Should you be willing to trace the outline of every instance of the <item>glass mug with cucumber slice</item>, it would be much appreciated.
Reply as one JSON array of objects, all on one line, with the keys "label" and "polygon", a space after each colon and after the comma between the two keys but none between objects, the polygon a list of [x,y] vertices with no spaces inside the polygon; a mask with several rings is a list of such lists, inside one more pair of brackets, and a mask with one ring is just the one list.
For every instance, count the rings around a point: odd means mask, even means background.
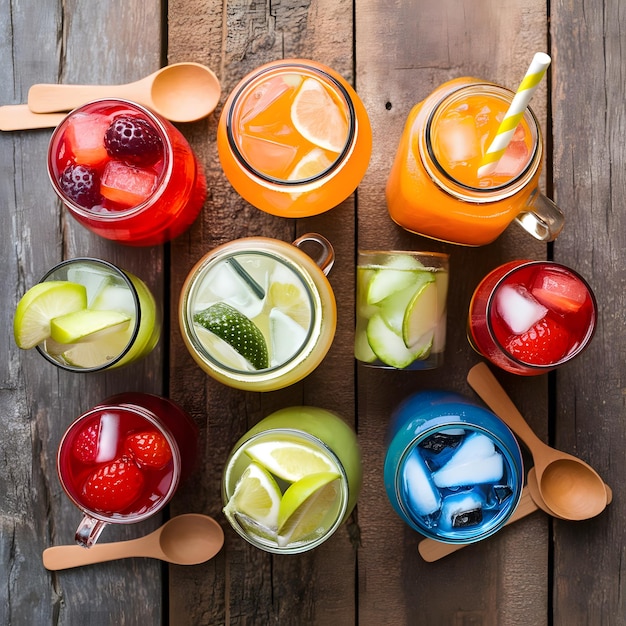
[{"label": "glass mug with cucumber slice", "polygon": [[19,348],[26,349],[36,348],[47,360],[64,369],[79,372],[92,372],[124,366],[148,354],[157,344],[160,334],[160,326],[155,299],[146,285],[142,280],[108,262],[92,258],[77,258],[64,261],[48,271],[41,281],[26,292],[18,304],[14,317],[14,337]]},{"label": "glass mug with cucumber slice", "polygon": [[[244,238],[219,246],[204,256],[190,272],[183,286],[179,306],[179,321],[183,339],[192,357],[205,372],[226,385],[246,390],[267,391],[283,388],[302,379],[317,367],[326,354],[333,340],[336,326],[336,305],[333,292],[326,276],[334,261],[334,252],[331,244],[319,234],[306,234],[290,244],[274,239],[260,237]],[[320,249],[319,258],[315,260],[301,249],[307,245]]]},{"label": "glass mug with cucumber slice", "polygon": [[227,461],[223,475],[222,490],[224,513],[234,530],[251,544],[265,551],[281,554],[296,554],[312,549],[328,539],[348,517],[354,508],[361,488],[362,478],[361,456],[354,430],[338,416],[321,408],[306,406],[296,406],[282,409],[265,418],[247,432],[235,445]]},{"label": "glass mug with cucumber slice", "polygon": [[357,267],[356,323],[354,352],[357,360],[371,366],[411,370],[432,369],[442,365],[445,345],[449,255],[443,253],[400,251],[359,251]]}]

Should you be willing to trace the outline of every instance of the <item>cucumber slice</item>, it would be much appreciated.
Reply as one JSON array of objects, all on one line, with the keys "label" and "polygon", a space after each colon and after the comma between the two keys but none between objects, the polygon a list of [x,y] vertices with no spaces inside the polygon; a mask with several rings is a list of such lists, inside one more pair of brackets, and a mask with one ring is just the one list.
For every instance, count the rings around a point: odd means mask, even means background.
[{"label": "cucumber slice", "polygon": [[411,347],[415,345],[425,333],[435,328],[439,320],[438,303],[438,292],[436,284],[434,281],[424,284],[412,297],[405,310],[402,325],[402,337],[406,346]]},{"label": "cucumber slice", "polygon": [[373,351],[369,343],[366,330],[362,329],[355,333],[354,351],[355,357],[358,360],[365,363],[373,363],[377,358],[376,354]]},{"label": "cucumber slice", "polygon": [[377,314],[370,319],[366,331],[368,343],[380,361],[398,369],[403,369],[407,367],[419,358],[425,358],[424,353],[425,350],[430,350],[430,342],[426,345],[420,343],[414,348],[407,348],[401,336],[395,333],[385,322],[381,315]]},{"label": "cucumber slice", "polygon": [[391,257],[389,261],[385,266],[378,269],[369,283],[367,290],[367,304],[376,304],[392,294],[408,287],[416,280],[415,272],[424,269],[423,265],[416,259],[409,255],[397,255]]},{"label": "cucumber slice", "polygon": [[414,281],[406,288],[392,294],[380,302],[380,313],[385,321],[396,334],[402,335],[407,311],[409,306],[413,306],[413,303],[428,284],[434,284],[435,279],[432,272],[425,271],[413,272]]}]

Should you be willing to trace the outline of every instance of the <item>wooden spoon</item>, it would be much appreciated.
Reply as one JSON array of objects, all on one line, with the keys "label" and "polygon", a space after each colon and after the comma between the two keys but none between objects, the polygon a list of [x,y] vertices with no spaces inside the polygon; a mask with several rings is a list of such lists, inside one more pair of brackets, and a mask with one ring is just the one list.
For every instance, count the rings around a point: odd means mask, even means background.
[{"label": "wooden spoon", "polygon": [[539,439],[529,426],[485,363],[480,363],[472,368],[468,374],[467,380],[470,385],[490,408],[508,425],[527,446],[533,456],[539,492],[547,507],[558,516],[570,520],[582,520],[596,516],[604,510],[607,504],[607,494],[604,482],[594,469],[582,460],[572,455],[552,448]]},{"label": "wooden spoon", "polygon": [[39,114],[32,112],[28,105],[24,104],[8,105],[0,106],[0,131],[6,131],[25,130],[30,129],[51,128],[55,127],[63,120],[66,115],[65,113],[57,113]]},{"label": "wooden spoon", "polygon": [[[428,538],[421,540],[418,546],[418,550],[423,559],[428,562],[433,562],[465,547],[469,545],[473,545],[472,543],[450,544]],[[516,509],[504,525],[508,525],[538,510],[538,506],[532,498],[530,492],[526,486],[522,492],[520,501]]]},{"label": "wooden spoon", "polygon": [[[548,508],[541,495],[538,484],[535,469],[533,466],[528,472],[527,479],[527,487],[533,500],[538,507],[548,514],[559,519],[564,519]],[[608,484],[605,484],[607,503],[608,505],[612,500],[612,491]]]},{"label": "wooden spoon", "polygon": [[186,514],[172,518],[162,526],[146,536],[133,540],[109,543],[98,543],[89,548],[76,545],[54,546],[43,551],[43,565],[50,570],[59,570],[129,557],[149,557],[180,565],[195,565],[213,558],[223,546],[224,536],[221,526],[211,517],[199,514]]},{"label": "wooden spoon", "polygon": [[190,62],[169,65],[136,82],[113,86],[101,85],[37,84],[30,88],[28,96],[28,106],[34,113],[46,113],[71,110],[92,100],[104,98],[121,98],[128,99],[148,107],[165,118],[175,122],[192,122],[207,116],[215,109],[220,98],[221,90],[219,82],[213,71],[201,64]]}]

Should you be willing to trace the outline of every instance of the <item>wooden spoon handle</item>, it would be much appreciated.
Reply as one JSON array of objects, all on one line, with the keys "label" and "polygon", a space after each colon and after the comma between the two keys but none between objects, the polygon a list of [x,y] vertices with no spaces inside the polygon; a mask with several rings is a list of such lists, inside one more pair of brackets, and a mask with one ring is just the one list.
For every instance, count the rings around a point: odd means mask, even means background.
[{"label": "wooden spoon handle", "polygon": [[[418,546],[418,550],[423,559],[428,562],[433,562],[465,547],[473,544],[449,544],[428,538],[421,540]],[[508,525],[538,510],[537,506],[531,497],[528,489],[524,487],[518,506],[506,523]]]},{"label": "wooden spoon handle", "polygon": [[64,545],[47,548],[42,552],[43,564],[49,570],[59,570],[135,556],[148,556],[141,548],[144,542],[139,539],[118,542],[95,544],[89,548],[77,545]]},{"label": "wooden spoon handle", "polygon": [[56,127],[65,117],[65,113],[39,114],[32,112],[26,104],[21,104],[17,105],[8,105],[0,106],[0,130],[5,131],[26,130],[30,129],[51,128]]},{"label": "wooden spoon handle", "polygon": [[29,89],[28,98],[28,106],[35,113],[46,113],[71,110],[93,100],[104,98],[126,97],[131,99],[135,94],[131,87],[125,86],[87,85],[52,84],[35,84]]},{"label": "wooden spoon handle", "polygon": [[481,362],[470,369],[467,378],[469,384],[498,417],[504,421],[527,446],[533,454],[540,449],[551,450],[533,431],[486,364]]}]

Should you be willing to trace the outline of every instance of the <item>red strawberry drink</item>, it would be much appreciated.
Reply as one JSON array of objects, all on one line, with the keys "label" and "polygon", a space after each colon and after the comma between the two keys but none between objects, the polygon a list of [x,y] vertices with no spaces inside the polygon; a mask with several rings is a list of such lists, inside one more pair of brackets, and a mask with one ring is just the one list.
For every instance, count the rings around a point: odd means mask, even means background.
[{"label": "red strawberry drink", "polygon": [[130,245],[143,246],[160,244],[181,234],[193,223],[202,208],[206,195],[206,181],[201,167],[185,138],[172,124],[139,105],[127,101],[110,99],[92,102],[81,107],[69,114],[52,135],[48,156],[48,171],[54,189],[75,219],[87,228],[100,236]]},{"label": "red strawberry drink", "polygon": [[523,375],[535,375],[549,371],[569,361],[583,351],[593,336],[597,319],[597,309],[594,295],[586,281],[578,274],[565,266],[552,262],[522,260],[507,263],[495,269],[483,279],[477,288],[470,303],[468,337],[475,350],[506,371]]},{"label": "red strawberry drink", "polygon": [[128,393],[113,397],[83,414],[68,428],[60,444],[57,460],[60,481],[69,498],[83,511],[84,517],[76,533],[76,542],[87,547],[93,545],[107,523],[132,523],[140,521],[160,511],[173,495],[181,478],[189,474],[195,460],[197,433],[197,427],[181,407],[167,399],[143,393]]}]

